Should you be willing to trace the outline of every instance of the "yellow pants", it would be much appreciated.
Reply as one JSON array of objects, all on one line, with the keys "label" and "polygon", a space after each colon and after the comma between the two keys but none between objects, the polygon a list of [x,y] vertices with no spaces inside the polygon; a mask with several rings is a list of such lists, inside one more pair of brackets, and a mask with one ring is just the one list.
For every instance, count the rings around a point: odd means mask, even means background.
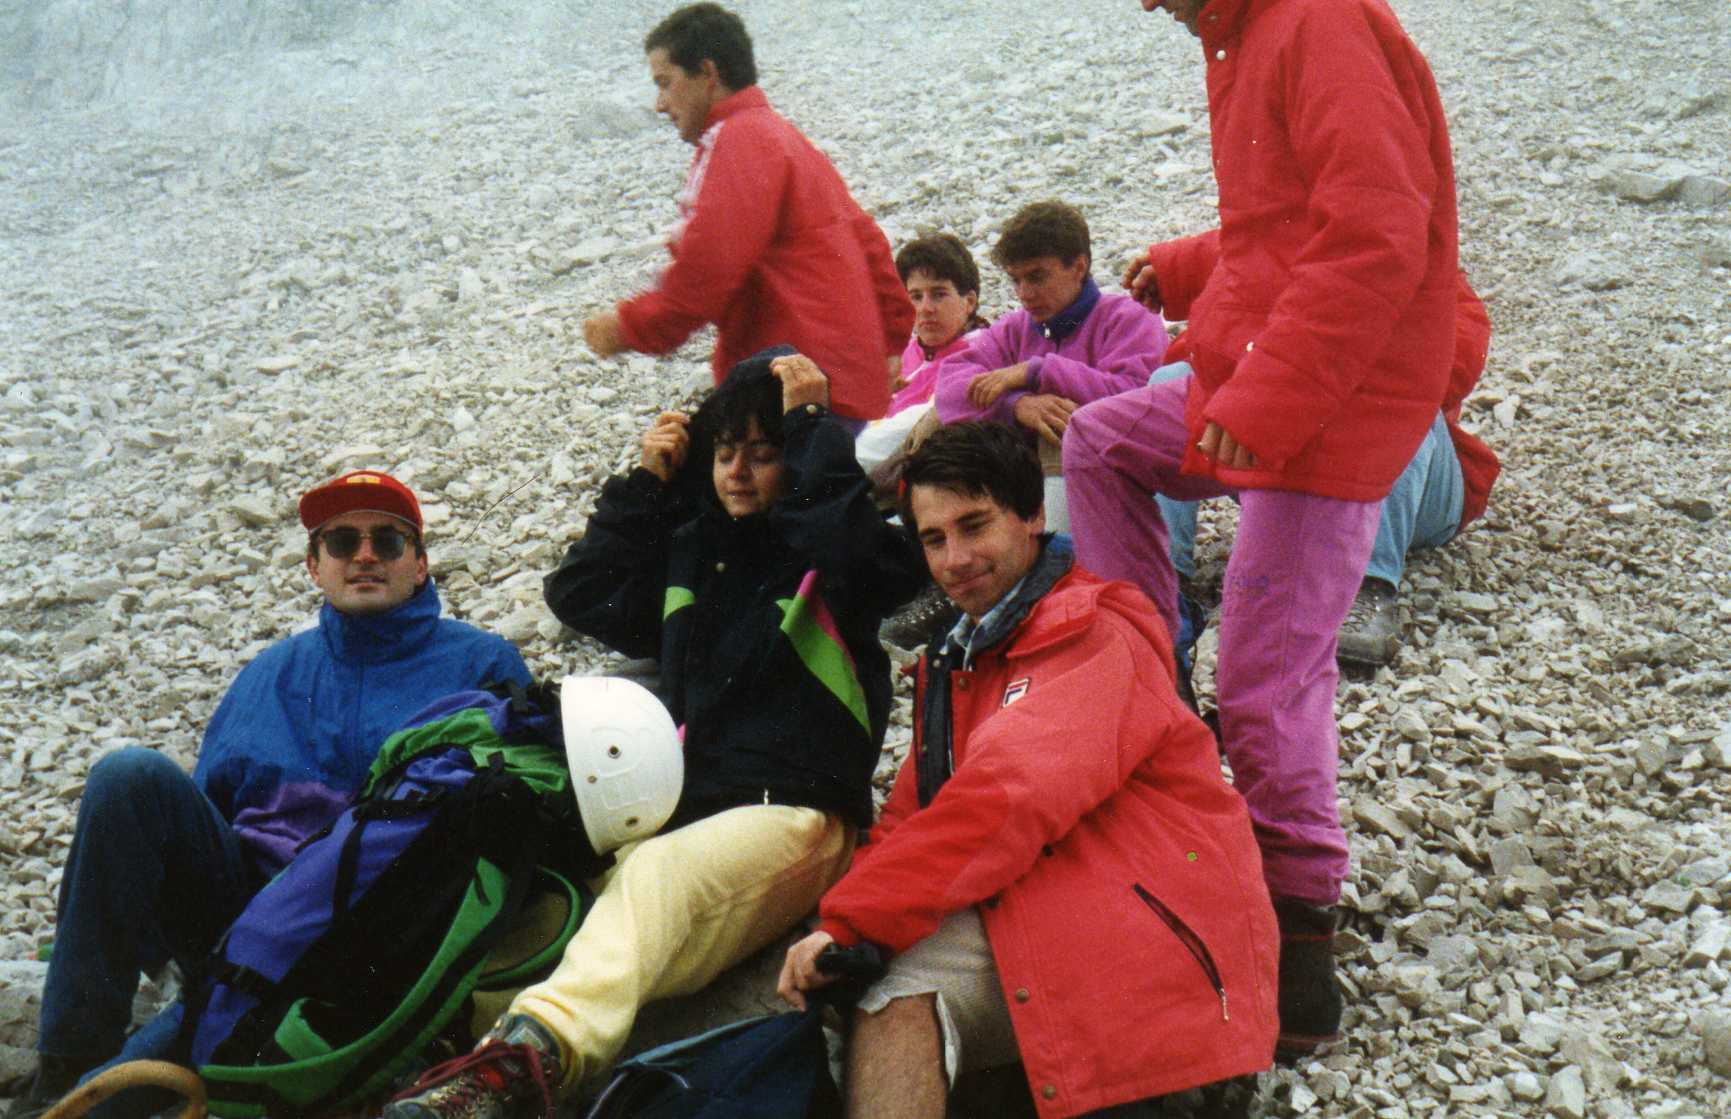
[{"label": "yellow pants", "polygon": [[623,1046],[640,1008],[649,1001],[697,992],[723,971],[776,939],[814,909],[823,893],[843,874],[851,858],[855,830],[835,817],[813,809],[766,805],[735,808],[620,848],[615,866],[591,883],[598,892],[595,903],[550,979],[522,991],[511,1007],[545,1024],[562,1043],[563,1087],[604,1071]]}]

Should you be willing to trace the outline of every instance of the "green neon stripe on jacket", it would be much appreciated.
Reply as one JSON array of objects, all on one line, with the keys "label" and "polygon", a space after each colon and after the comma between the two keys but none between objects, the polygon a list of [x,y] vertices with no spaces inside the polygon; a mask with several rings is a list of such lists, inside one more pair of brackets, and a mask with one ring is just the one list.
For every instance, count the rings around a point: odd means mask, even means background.
[{"label": "green neon stripe on jacket", "polygon": [[687,587],[669,585],[666,590],[664,600],[663,621],[684,607],[692,605],[695,601],[695,593]]},{"label": "green neon stripe on jacket", "polygon": [[784,614],[780,628],[787,637],[804,665],[854,716],[869,737],[871,730],[865,694],[857,676],[851,654],[839,640],[825,604],[815,592],[814,580],[810,577],[809,573],[796,598],[777,601]]}]

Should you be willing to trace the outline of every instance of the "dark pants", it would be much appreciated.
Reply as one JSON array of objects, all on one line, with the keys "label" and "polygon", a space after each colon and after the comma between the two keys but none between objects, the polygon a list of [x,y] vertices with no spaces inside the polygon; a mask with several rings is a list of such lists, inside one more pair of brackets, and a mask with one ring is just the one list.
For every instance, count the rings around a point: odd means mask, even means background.
[{"label": "dark pants", "polygon": [[[44,1054],[98,1064],[114,1059],[175,1058],[171,1051],[179,1018],[178,1004],[128,1039],[126,1034],[141,976],[176,960],[188,975],[198,974],[216,942],[258,886],[235,832],[182,769],[161,753],[131,747],[105,756],[89,772],[62,881],[55,940],[42,1002],[38,1048]],[[105,1112],[129,1111],[118,1098]]]}]

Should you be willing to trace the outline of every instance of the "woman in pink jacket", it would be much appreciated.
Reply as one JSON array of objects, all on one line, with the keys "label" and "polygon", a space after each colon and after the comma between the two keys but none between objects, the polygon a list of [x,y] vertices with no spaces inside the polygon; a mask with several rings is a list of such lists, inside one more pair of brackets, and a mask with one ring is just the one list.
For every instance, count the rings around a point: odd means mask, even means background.
[{"label": "woman in pink jacket", "polygon": [[895,266],[914,308],[914,328],[900,361],[900,376],[885,417],[869,423],[856,439],[856,457],[875,485],[893,485],[894,474],[907,453],[909,438],[922,419],[930,413],[939,372],[946,359],[966,349],[990,323],[979,314],[980,278],[978,267],[966,245],[952,233],[938,233],[911,240],[896,253]]}]

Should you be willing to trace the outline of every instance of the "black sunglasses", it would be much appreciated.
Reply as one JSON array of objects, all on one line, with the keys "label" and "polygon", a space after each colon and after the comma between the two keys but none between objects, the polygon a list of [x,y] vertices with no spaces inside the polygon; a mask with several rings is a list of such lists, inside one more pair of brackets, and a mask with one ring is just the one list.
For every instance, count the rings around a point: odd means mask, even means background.
[{"label": "black sunglasses", "polygon": [[381,562],[391,562],[403,557],[411,536],[395,528],[383,527],[364,532],[351,526],[341,526],[319,532],[318,539],[323,544],[326,554],[337,560],[351,560],[359,551],[363,539],[370,541],[373,553]]}]

